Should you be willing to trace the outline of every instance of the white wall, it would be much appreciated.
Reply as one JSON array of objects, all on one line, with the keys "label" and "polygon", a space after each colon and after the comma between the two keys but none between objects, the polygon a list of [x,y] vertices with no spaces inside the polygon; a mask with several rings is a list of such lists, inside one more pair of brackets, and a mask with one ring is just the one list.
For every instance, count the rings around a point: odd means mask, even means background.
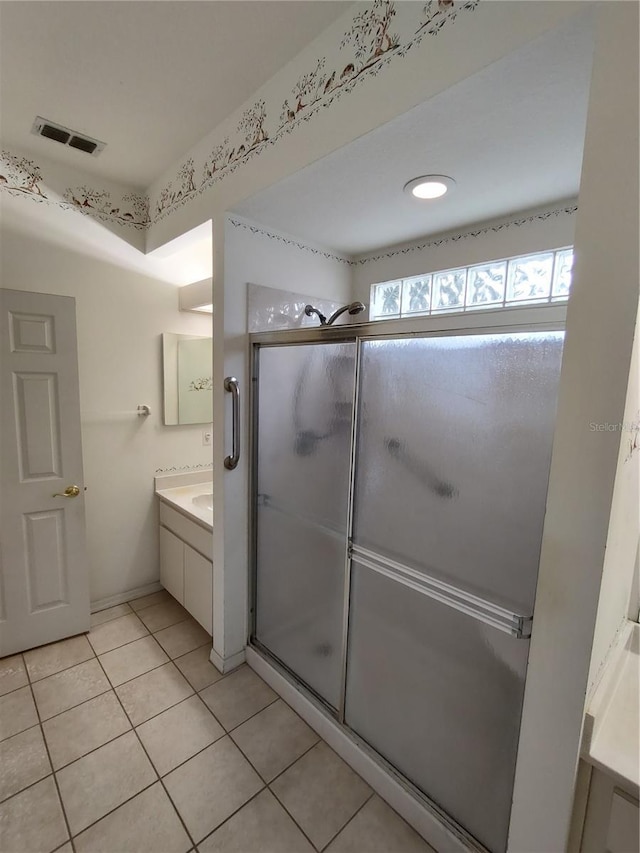
[{"label": "white wall", "polygon": [[601,439],[608,433],[616,435],[620,441],[610,523],[607,539],[590,668],[588,694],[592,694],[599,681],[613,643],[631,610],[631,618],[638,619],[637,592],[632,593],[634,574],[637,570],[638,548],[640,541],[640,451],[639,441],[640,420],[640,343],[637,324],[623,421],[590,425]]},{"label": "white wall", "polygon": [[[225,410],[225,430],[214,431],[214,530],[224,530],[224,536],[214,536],[214,650],[224,662],[244,648],[247,635],[246,620],[248,548],[248,482],[249,472],[248,415],[249,411],[247,313],[247,287],[248,283],[301,293],[344,303],[351,299],[351,269],[348,265],[268,235],[261,229],[260,233],[232,224],[230,220],[239,221],[234,215],[214,222],[214,316],[224,315],[224,338],[214,336],[214,412]],[[222,390],[224,377],[231,375],[239,378],[242,396],[241,421],[242,434],[240,463],[234,471],[227,471],[216,464],[231,452],[230,402]]]},{"label": "white wall", "polygon": [[638,143],[638,4],[622,2],[596,4],[597,33],[574,245],[575,269],[569,303],[556,426],[514,792],[509,849],[515,851],[561,851],[566,847],[576,775],[595,626],[609,537],[617,522],[614,489],[622,436],[620,432],[593,432],[589,424],[624,421],[638,304]]},{"label": "white wall", "polygon": [[353,298],[369,304],[371,285],[376,283],[513,256],[573,245],[576,215],[574,211],[577,201],[569,200],[544,208],[520,212],[512,216],[471,225],[462,229],[369,253],[356,259],[354,270]]},{"label": "white wall", "polygon": [[[164,426],[162,420],[162,383],[161,332],[169,332],[210,335],[212,317],[178,312],[178,288],[173,284],[135,272],[105,258],[98,258],[83,238],[86,228],[100,230],[100,226],[76,213],[48,208],[46,217],[54,216],[61,231],[69,232],[64,240],[52,241],[55,231],[51,222],[39,220],[45,206],[17,199],[12,217],[3,216],[1,287],[71,296],[76,300],[83,448],[90,590],[93,603],[159,580],[157,507],[152,484],[157,469],[210,464],[212,448],[202,446],[202,426]],[[143,419],[134,414],[138,403],[151,405],[151,416]],[[105,231],[104,243],[117,239]],[[71,248],[72,238],[79,250]]]}]

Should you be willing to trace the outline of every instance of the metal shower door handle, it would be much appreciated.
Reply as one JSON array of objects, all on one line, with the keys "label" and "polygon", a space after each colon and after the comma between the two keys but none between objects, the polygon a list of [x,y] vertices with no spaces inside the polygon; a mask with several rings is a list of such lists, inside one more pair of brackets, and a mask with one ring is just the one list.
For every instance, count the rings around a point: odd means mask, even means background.
[{"label": "metal shower door handle", "polygon": [[238,381],[235,377],[226,377],[224,381],[225,391],[232,393],[232,455],[225,458],[224,463],[225,468],[232,470],[236,468],[240,458],[240,393]]}]

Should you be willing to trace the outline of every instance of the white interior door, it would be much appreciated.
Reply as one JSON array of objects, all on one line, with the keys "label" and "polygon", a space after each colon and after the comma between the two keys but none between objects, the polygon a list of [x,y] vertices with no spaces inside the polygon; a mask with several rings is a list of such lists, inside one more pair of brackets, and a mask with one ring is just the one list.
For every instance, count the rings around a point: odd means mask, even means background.
[{"label": "white interior door", "polygon": [[0,657],[86,631],[89,627],[89,597],[86,546],[75,310],[74,298],[0,289],[0,391],[1,395],[0,444]]}]

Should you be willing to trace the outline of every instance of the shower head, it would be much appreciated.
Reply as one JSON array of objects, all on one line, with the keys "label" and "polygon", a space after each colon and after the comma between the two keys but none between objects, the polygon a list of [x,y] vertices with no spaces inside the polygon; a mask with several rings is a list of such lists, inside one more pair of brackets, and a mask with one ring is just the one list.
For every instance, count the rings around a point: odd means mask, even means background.
[{"label": "shower head", "polygon": [[327,320],[325,315],[323,314],[311,304],[306,304],[304,310],[305,315],[310,317],[312,314],[316,314],[318,316],[321,325],[327,325]]},{"label": "shower head", "polygon": [[356,315],[364,311],[366,307],[362,302],[356,301],[340,308],[327,320],[326,325],[332,325],[335,320],[344,313],[346,312],[350,315]]}]

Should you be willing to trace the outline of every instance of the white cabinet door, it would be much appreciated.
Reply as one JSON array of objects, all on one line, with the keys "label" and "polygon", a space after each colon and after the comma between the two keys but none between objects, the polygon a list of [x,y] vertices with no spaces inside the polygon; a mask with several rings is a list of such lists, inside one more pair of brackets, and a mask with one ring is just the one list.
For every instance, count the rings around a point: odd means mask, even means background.
[{"label": "white cabinet door", "polygon": [[213,596],[212,591],[212,563],[199,554],[189,546],[184,544],[184,606],[205,629],[208,633],[212,634]]},{"label": "white cabinet door", "polygon": [[0,391],[1,403],[0,486],[2,509],[0,525],[0,657],[89,630],[89,591],[85,533],[84,495],[75,312],[73,298],[0,289]]},{"label": "white cabinet door", "polygon": [[184,543],[167,529],[161,526],[160,531],[160,578],[162,586],[176,599],[181,603],[184,603]]}]

